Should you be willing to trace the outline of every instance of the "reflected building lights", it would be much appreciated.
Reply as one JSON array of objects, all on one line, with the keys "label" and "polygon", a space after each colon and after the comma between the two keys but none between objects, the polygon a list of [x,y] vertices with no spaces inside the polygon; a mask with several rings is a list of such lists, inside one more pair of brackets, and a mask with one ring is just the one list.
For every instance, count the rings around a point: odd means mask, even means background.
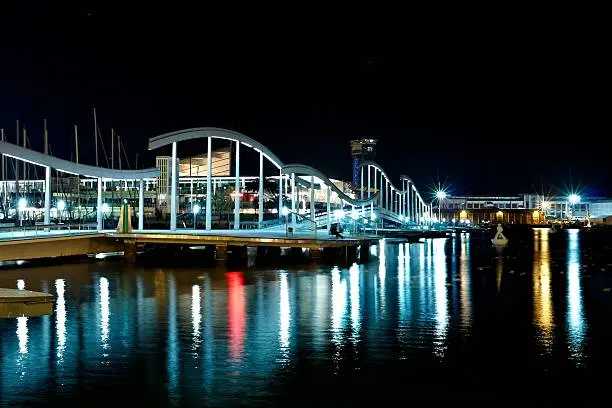
[{"label": "reflected building lights", "polygon": [[471,275],[470,264],[470,234],[461,234],[461,256],[460,269],[461,291],[461,315],[463,327],[469,327],[471,324],[471,284],[470,279]]},{"label": "reflected building lights", "polygon": [[[100,301],[100,309],[101,321],[100,325],[101,329],[101,345],[104,350],[108,350],[109,346],[109,320],[110,316],[109,299],[109,283],[107,278],[101,277],[99,281]],[[104,352],[103,356],[108,358],[108,353]]]},{"label": "reflected building lights", "polygon": [[65,294],[65,283],[64,279],[56,279],[55,282],[56,293],[57,297],[55,314],[56,318],[56,326],[57,346],[56,355],[59,363],[63,363],[63,356],[65,351],[66,337],[66,317]]},{"label": "reflected building lights", "polygon": [[18,339],[19,347],[19,351],[20,355],[24,355],[28,353],[28,329],[27,327],[28,317],[22,316],[17,318],[17,328],[16,332]]},{"label": "reflected building lights", "polygon": [[554,321],[552,303],[550,262],[549,235],[549,229],[534,229],[534,250],[533,273],[533,282],[534,322],[540,331],[539,338],[541,345],[548,351],[552,351],[553,339],[553,321]]},{"label": "reflected building lights", "polygon": [[352,339],[355,345],[359,341],[361,321],[360,308],[360,299],[359,286],[360,272],[358,264],[354,263],[349,270],[349,280],[350,286],[349,291],[350,297],[351,319]]},{"label": "reflected building lights", "polygon": [[331,274],[331,279],[332,285],[331,289],[332,307],[331,319],[332,335],[331,341],[338,346],[336,354],[339,358],[339,348],[342,344],[342,337],[343,321],[346,308],[346,284],[341,279],[339,268],[333,267]]},{"label": "reflected building lights", "polygon": [[25,288],[25,281],[23,279],[19,279],[18,281],[17,279],[17,289],[20,290],[24,290]]},{"label": "reflected building lights", "polygon": [[581,264],[580,253],[580,239],[579,230],[568,229],[567,274],[568,284],[567,295],[567,311],[569,347],[572,358],[582,358],[582,353],[585,334],[585,323],[583,307],[582,292],[580,281],[580,268]]},{"label": "reflected building lights", "polygon": [[178,333],[177,310],[177,294],[175,277],[173,273],[169,273],[167,281],[168,295],[168,331],[167,348],[168,346],[167,359],[168,393],[170,399],[174,405],[178,405],[178,397],[179,375],[180,369],[179,354],[180,346]]},{"label": "reflected building lights", "polygon": [[192,336],[192,349],[195,353],[193,355],[195,359],[197,356],[197,349],[201,341],[200,338],[200,327],[202,315],[201,308],[200,285],[192,285],[192,325],[193,329]]},{"label": "reflected building lights", "polygon": [[227,272],[226,277],[228,288],[228,298],[229,348],[231,361],[236,362],[241,361],[243,353],[244,345],[245,309],[244,276],[242,272]]},{"label": "reflected building lights", "polygon": [[379,268],[378,275],[378,304],[380,312],[380,318],[383,319],[385,318],[386,303],[385,296],[385,290],[386,268],[386,243],[384,238],[380,242]]},{"label": "reflected building lights", "polygon": [[435,354],[440,357],[444,356],[446,336],[446,332],[448,324],[448,306],[446,282],[447,272],[446,268],[445,239],[435,239],[433,243],[433,267],[434,279],[435,307],[436,315],[435,320],[436,324],[435,329],[435,337],[434,341],[435,347]]},{"label": "reflected building lights", "polygon": [[290,325],[290,312],[291,314],[290,306],[288,282],[288,273],[284,271],[280,273],[280,301],[279,308],[280,306],[279,314],[280,318],[279,331],[279,340],[281,353],[285,361],[289,359],[290,335],[289,331]]}]

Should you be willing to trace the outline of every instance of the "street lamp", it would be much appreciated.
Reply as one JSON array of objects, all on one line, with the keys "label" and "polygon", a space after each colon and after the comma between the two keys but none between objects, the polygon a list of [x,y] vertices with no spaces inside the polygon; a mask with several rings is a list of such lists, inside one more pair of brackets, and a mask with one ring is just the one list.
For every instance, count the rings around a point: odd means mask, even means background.
[{"label": "street lamp", "polygon": [[65,209],[65,202],[64,200],[60,200],[57,204],[58,216],[58,222],[62,223],[61,222],[61,214]]},{"label": "street lamp", "polygon": [[570,203],[572,204],[576,204],[580,202],[581,200],[581,199],[580,195],[574,194],[570,194],[568,198]]},{"label": "street lamp", "polygon": [[25,198],[20,198],[18,202],[19,217],[20,221],[20,226],[24,225],[23,224],[23,213],[25,210],[27,206],[27,202]]},{"label": "street lamp", "polygon": [[200,205],[196,204],[195,204],[192,209],[192,210],[194,217],[194,230],[196,229],[197,221],[197,215],[200,211],[201,209]]}]

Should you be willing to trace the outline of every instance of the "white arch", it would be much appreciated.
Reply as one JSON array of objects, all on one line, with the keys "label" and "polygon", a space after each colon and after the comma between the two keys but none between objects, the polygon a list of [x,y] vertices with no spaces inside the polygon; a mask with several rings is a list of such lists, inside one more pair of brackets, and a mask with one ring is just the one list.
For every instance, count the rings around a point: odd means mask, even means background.
[{"label": "white arch", "polygon": [[226,129],[210,127],[200,127],[196,128],[191,128],[163,134],[149,139],[149,150],[153,150],[176,142],[209,137],[213,138],[230,140],[239,142],[261,153],[272,163],[279,169],[283,168],[283,163],[274,153],[261,143],[245,135],[235,131]]}]

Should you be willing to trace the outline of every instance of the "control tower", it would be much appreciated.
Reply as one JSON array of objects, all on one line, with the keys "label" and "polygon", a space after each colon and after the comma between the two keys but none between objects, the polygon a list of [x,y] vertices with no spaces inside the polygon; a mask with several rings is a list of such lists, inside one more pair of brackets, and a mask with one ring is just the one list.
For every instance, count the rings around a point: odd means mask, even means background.
[{"label": "control tower", "polygon": [[351,155],[353,159],[353,174],[352,181],[356,186],[359,182],[359,168],[362,162],[366,161],[370,161],[374,160],[375,156],[376,149],[377,139],[360,139],[356,140],[350,140],[351,151]]}]

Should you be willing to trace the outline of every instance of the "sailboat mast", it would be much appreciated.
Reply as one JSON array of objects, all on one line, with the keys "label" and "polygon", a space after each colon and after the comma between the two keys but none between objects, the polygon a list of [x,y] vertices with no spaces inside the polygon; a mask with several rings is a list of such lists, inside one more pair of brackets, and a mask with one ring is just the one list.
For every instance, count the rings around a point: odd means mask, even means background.
[{"label": "sailboat mast", "polygon": [[[16,198],[19,199],[19,163],[18,159],[14,159],[15,165],[14,169],[15,175],[15,186]],[[19,120],[17,120],[16,123],[16,145],[19,146],[19,141],[20,127]]]},{"label": "sailboat mast", "polygon": [[99,166],[98,153],[98,130],[97,121],[96,110],[97,109],[93,108],[94,126],[94,131],[95,151],[95,162],[97,168]]},{"label": "sailboat mast", "polygon": [[48,149],[48,139],[47,120],[45,119],[43,119],[44,131],[44,154],[47,155],[49,154]]},{"label": "sailboat mast", "polygon": [[[79,161],[79,155],[78,134],[78,130],[77,125],[74,125],[75,150],[75,156],[76,162],[78,165]],[[80,176],[76,175],[77,183],[77,200],[78,202],[77,207],[79,215],[79,219],[81,219],[81,206],[80,185]]]},{"label": "sailboat mast", "polygon": [[118,152],[118,163],[120,171],[122,169],[121,160],[121,141],[120,136],[117,136]]},{"label": "sailboat mast", "polygon": [[78,132],[77,125],[74,125],[74,132],[75,144],[76,160],[77,165],[79,162],[79,151],[78,136]]},{"label": "sailboat mast", "polygon": [[111,168],[114,169],[114,140],[115,138],[114,133],[114,129],[111,128]]},{"label": "sailboat mast", "polygon": [[[24,188],[26,188],[26,193],[27,191],[27,177],[28,179],[27,170],[27,164],[24,160],[23,165],[23,172],[24,184]],[[25,126],[23,128],[23,147],[26,148],[26,144],[27,132]]]}]

